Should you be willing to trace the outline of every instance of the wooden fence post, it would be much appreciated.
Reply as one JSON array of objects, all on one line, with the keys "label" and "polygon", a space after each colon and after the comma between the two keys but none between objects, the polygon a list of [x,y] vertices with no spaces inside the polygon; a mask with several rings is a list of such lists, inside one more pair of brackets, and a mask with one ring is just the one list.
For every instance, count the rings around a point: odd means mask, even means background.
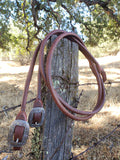
[{"label": "wooden fence post", "polygon": [[[61,112],[54,102],[49,91],[47,91],[46,97],[44,102],[45,106],[45,121],[44,125],[40,131],[38,131],[40,134],[42,141],[41,143],[38,143],[40,152],[39,151],[40,156],[39,159],[42,160],[69,160],[71,155],[72,137],[72,135],[73,121]],[[78,80],[78,48],[77,44],[66,39],[62,39],[59,43],[54,52],[54,55],[52,61],[52,70],[53,84],[57,91],[66,102],[72,105],[74,105],[74,100],[77,96],[77,87],[74,85],[72,85],[72,82],[77,82]],[[55,38],[55,36],[52,36],[50,44]],[[41,132],[43,132],[42,134],[41,136]]]},{"label": "wooden fence post", "polygon": [[[73,123],[71,119],[67,117],[61,112],[52,99],[51,94],[48,92],[46,99],[46,117],[44,126],[43,141],[43,147],[42,147],[44,151],[43,154],[43,160],[66,160],[70,159],[71,150],[72,142],[72,127]],[[58,45],[54,53],[54,57],[52,61],[52,68],[53,84],[57,91],[62,97],[64,99],[70,104],[73,104],[74,100],[74,99],[77,95],[77,87],[74,86],[76,85],[72,85],[68,82],[77,82],[78,80],[78,45],[66,39],[63,39]],[[53,36],[51,40],[51,43],[55,37]]]}]

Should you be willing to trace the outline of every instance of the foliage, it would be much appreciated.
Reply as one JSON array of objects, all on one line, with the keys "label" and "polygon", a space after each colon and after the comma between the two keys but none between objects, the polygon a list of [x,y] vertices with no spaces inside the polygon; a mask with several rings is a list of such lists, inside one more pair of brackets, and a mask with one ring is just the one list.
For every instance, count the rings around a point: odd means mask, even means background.
[{"label": "foliage", "polygon": [[8,43],[10,40],[10,34],[8,33],[9,29],[9,19],[11,15],[11,10],[12,2],[8,0],[5,1],[1,0],[0,3],[0,48],[4,49],[8,49]]},{"label": "foliage", "polygon": [[97,57],[101,57],[111,55],[117,55],[118,51],[119,53],[120,47],[120,40],[116,41],[115,41],[111,39],[110,39],[106,41],[102,41],[102,39],[99,43],[99,45],[93,47],[89,45],[87,46],[89,47],[87,47],[90,52],[91,52],[93,56],[99,58]]},{"label": "foliage", "polygon": [[[99,1],[94,0],[88,1],[90,0],[69,0],[71,1],[65,0],[66,1],[58,0],[14,0],[16,1],[10,0],[2,0],[0,3],[0,12],[1,16],[0,21],[0,35],[1,33],[0,42],[0,48],[5,49],[9,48],[8,45],[9,42],[11,47],[16,46],[18,49],[17,53],[23,54],[26,49],[29,54],[34,45],[32,41],[35,41],[35,44],[41,41],[42,37],[50,31],[54,29],[58,29],[59,28],[67,31],[71,31],[80,34],[81,38],[89,45],[93,46],[98,45],[101,41],[106,41],[110,39],[117,41],[120,35],[120,20],[119,22],[120,16],[120,4],[119,0],[97,0]],[[19,32],[18,32],[12,31],[11,33],[11,20],[14,25],[13,28],[16,27],[18,28]]]},{"label": "foliage", "polygon": [[32,151],[34,159],[36,160],[40,159],[40,155],[42,151],[41,152],[41,147],[40,142],[41,144],[42,140],[40,137],[41,130],[40,127],[35,129],[34,130],[33,136],[34,136],[32,140]]}]

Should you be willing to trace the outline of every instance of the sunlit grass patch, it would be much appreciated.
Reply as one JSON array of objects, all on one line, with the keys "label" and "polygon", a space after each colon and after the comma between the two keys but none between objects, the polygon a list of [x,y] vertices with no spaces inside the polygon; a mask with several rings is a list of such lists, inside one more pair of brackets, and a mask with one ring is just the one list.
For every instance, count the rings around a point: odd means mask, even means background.
[{"label": "sunlit grass patch", "polygon": [[[105,84],[106,91],[106,99],[105,104],[101,111],[95,115],[89,120],[84,122],[74,122],[73,143],[72,152],[76,155],[85,150],[106,135],[120,123],[119,119],[120,119],[120,83],[112,83],[110,84]],[[23,92],[27,73],[29,66],[20,66],[19,64],[11,63],[4,62],[5,66],[6,66],[4,71],[0,64],[0,67],[0,83],[0,110],[5,104],[9,107],[17,105],[21,103],[22,101]],[[79,109],[84,110],[93,110],[97,100],[97,88],[98,90],[97,84],[91,85],[87,85],[89,83],[96,83],[96,80],[94,76],[90,71],[88,62],[85,60],[79,60],[79,83],[85,85],[79,86],[79,94],[83,90],[82,94],[80,98],[80,103],[78,106]],[[94,148],[83,155],[78,159],[87,160],[119,160],[120,154],[120,137],[119,139],[120,130],[117,130],[114,134]],[[120,59],[116,56],[110,56],[106,57],[97,59],[102,66],[105,70],[107,74],[108,81],[115,82],[120,81]],[[19,108],[8,113],[8,117],[6,117],[4,113],[0,115],[0,137],[1,141],[0,144],[0,148],[7,147],[7,138],[8,130],[10,125],[14,120],[19,110]],[[30,128],[30,133],[29,138],[26,145],[22,149],[23,156],[19,159],[19,151],[12,154],[4,154],[4,153],[0,155],[0,159],[8,155],[8,160],[15,159],[28,160],[29,156],[25,157],[31,150],[31,143],[32,131]],[[34,98],[37,92],[37,71],[38,67],[36,65],[35,70],[30,87],[30,90],[28,96],[28,100]],[[27,104],[27,116],[30,111],[34,103],[29,103],[31,104]]]}]

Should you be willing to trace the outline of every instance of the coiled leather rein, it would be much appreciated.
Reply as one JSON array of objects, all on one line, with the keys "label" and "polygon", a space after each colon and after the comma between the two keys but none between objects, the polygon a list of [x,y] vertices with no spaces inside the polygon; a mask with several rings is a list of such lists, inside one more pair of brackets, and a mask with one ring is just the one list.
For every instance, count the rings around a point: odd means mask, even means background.
[{"label": "coiled leather rein", "polygon": [[[45,111],[41,100],[41,79],[42,77],[46,85],[51,93],[52,97],[56,104],[63,113],[70,118],[74,120],[80,121],[84,121],[89,119],[90,118],[95,114],[100,111],[104,104],[105,100],[105,94],[104,83],[106,79],[106,75],[104,71],[95,59],[87,49],[81,39],[75,33],[67,32],[60,30],[54,30],[47,35],[38,46],[33,56],[28,74],[25,85],[24,93],[20,112],[18,114],[15,121],[11,125],[9,133],[8,138],[9,143],[15,148],[13,149],[20,149],[21,146],[26,143],[28,137],[29,131],[29,125],[32,127],[38,127],[42,125],[44,120]],[[91,69],[96,78],[98,86],[98,95],[97,102],[93,110],[91,111],[82,111],[69,105],[68,103],[64,101],[56,91],[53,86],[51,74],[51,68],[52,58],[54,55],[54,51],[57,45],[60,41],[60,40],[64,38],[68,38],[67,39],[78,44],[80,52],[81,51],[82,52],[89,62],[90,66]],[[33,108],[29,115],[28,119],[27,123],[27,118],[25,110],[26,108],[27,96],[31,79],[32,77],[34,67],[38,53],[39,55],[39,60],[38,81],[38,88],[36,100],[35,100]],[[57,35],[56,39],[55,39],[50,48],[47,55],[46,65],[44,65],[44,50],[46,45],[48,41],[53,35]]]}]

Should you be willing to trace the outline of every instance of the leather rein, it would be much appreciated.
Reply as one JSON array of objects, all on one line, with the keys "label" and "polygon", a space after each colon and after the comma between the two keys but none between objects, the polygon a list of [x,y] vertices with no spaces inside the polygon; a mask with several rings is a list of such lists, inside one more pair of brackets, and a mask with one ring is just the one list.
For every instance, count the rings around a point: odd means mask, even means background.
[{"label": "leather rein", "polygon": [[[87,49],[84,44],[82,40],[74,33],[68,32],[61,30],[55,30],[47,34],[47,35],[38,46],[35,51],[32,59],[27,77],[25,85],[24,91],[21,108],[20,111],[16,117],[16,120],[11,124],[8,136],[8,140],[10,145],[14,147],[14,150],[19,150],[23,144],[24,145],[27,141],[29,132],[29,126],[32,127],[38,127],[42,125],[44,121],[45,113],[45,112],[41,98],[41,78],[43,79],[46,85],[51,93],[52,97],[56,104],[63,113],[70,118],[74,120],[80,121],[84,121],[89,119],[90,118],[95,114],[101,110],[104,104],[105,100],[105,92],[104,83],[106,80],[106,75],[104,71],[95,59]],[[91,70],[96,78],[96,79],[98,86],[98,93],[97,102],[93,110],[91,111],[83,111],[76,108],[74,108],[64,101],[56,91],[53,86],[51,74],[51,67],[52,59],[54,52],[55,49],[57,45],[63,38],[67,38],[69,40],[78,44],[79,48],[79,49],[87,59],[90,65]],[[33,72],[36,60],[36,59],[39,53],[39,59],[38,80],[38,85],[37,96],[32,109],[30,113],[28,119],[28,123],[27,120],[27,116],[25,111],[26,107],[27,98],[29,87]],[[48,52],[47,57],[46,64],[44,64],[44,50],[46,45],[48,41],[53,35],[57,35]]]}]

